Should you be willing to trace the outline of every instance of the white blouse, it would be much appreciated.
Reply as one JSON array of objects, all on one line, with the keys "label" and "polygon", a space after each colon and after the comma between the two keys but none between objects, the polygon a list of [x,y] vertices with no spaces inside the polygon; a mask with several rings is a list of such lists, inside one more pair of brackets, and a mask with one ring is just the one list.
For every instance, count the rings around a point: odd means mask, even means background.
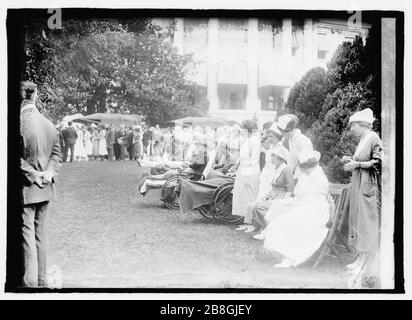
[{"label": "white blouse", "polygon": [[240,161],[238,170],[237,174],[242,175],[251,175],[260,174],[259,158],[260,160],[261,143],[260,138],[255,134],[245,140],[240,149],[239,155]]}]

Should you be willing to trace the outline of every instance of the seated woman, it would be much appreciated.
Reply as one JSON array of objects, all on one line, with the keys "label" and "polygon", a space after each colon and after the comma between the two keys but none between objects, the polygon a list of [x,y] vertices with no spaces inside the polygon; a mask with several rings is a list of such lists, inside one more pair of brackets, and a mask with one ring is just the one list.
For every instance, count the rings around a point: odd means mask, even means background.
[{"label": "seated woman", "polygon": [[274,174],[272,174],[271,189],[268,193],[259,200],[256,201],[250,208],[249,214],[252,218],[253,230],[247,229],[246,232],[253,232],[257,227],[259,233],[254,236],[255,239],[262,240],[264,239],[264,233],[263,231],[266,227],[266,222],[264,218],[268,211],[271,205],[275,199],[283,199],[291,197],[294,187],[292,167],[287,166],[287,160],[289,156],[289,151],[281,144],[270,149],[271,161],[274,167]]},{"label": "seated woman", "polygon": [[189,179],[195,179],[197,180],[201,178],[204,170],[208,162],[208,156],[205,144],[201,143],[197,143],[196,148],[192,156],[192,161],[188,162],[183,162],[180,167],[174,168],[169,170],[164,173],[155,175],[146,173],[139,180],[138,184],[140,193],[144,196],[148,190],[148,186],[157,186],[157,184],[162,185],[164,181],[170,178],[179,174],[179,171],[181,171],[189,177]]},{"label": "seated woman", "polygon": [[294,191],[294,198],[282,200],[274,201],[269,209],[268,215],[272,216],[265,232],[265,237],[264,248],[281,253],[285,259],[274,267],[285,268],[298,265],[306,261],[320,247],[326,236],[328,231],[326,224],[329,218],[329,206],[327,198],[329,189],[329,183],[322,169],[319,165],[320,153],[310,149],[305,149],[298,155],[298,164],[301,171],[298,182]]},{"label": "seated woman", "polygon": [[[273,177],[276,171],[275,166],[271,159],[272,155],[271,149],[278,145],[278,144],[284,146],[281,142],[283,135],[277,127],[277,123],[274,123],[270,128],[265,131],[265,135],[262,141],[262,151],[264,154],[264,164],[259,177],[259,191],[257,197],[257,201],[261,200],[264,197],[269,193],[272,188]],[[282,151],[286,151],[289,158],[290,154],[287,149]],[[283,159],[287,162],[287,159]]]}]

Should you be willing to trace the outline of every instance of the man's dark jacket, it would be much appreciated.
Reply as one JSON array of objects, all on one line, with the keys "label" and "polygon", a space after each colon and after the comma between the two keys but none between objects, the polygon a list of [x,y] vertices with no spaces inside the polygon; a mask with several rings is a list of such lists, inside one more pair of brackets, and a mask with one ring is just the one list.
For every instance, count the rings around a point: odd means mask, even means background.
[{"label": "man's dark jacket", "polygon": [[61,152],[60,148],[59,135],[53,124],[41,114],[33,103],[26,103],[21,107],[20,120],[21,126],[20,130],[21,148],[20,165],[23,188],[23,200],[24,204],[30,204],[53,200],[55,198],[54,179],[52,179],[52,183],[45,183],[39,172],[48,171],[52,171],[53,177],[58,174],[61,164]]},{"label": "man's dark jacket", "polygon": [[75,144],[78,136],[76,131],[72,126],[65,128],[62,132],[63,137],[66,145]]}]

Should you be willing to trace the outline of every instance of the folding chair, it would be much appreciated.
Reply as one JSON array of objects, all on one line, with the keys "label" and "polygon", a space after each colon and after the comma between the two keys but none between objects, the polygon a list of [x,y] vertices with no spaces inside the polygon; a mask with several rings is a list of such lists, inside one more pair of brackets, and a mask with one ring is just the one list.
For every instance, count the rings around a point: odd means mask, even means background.
[{"label": "folding chair", "polygon": [[347,213],[348,199],[348,193],[349,185],[335,184],[330,184],[329,194],[333,200],[332,205],[333,210],[329,221],[331,222],[326,225],[329,229],[328,233],[320,249],[320,252],[313,266],[313,269],[317,268],[325,257],[330,257],[339,260],[343,264],[342,254],[338,250],[338,248],[343,248],[351,254],[351,249],[342,235],[341,232],[345,217]]}]

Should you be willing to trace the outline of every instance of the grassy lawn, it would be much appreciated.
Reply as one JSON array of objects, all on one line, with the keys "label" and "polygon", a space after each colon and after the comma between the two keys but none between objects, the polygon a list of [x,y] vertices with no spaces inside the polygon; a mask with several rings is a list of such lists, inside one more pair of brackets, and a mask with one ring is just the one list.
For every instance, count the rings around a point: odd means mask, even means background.
[{"label": "grassy lawn", "polygon": [[343,267],[333,260],[327,260],[316,270],[312,270],[310,263],[291,270],[274,269],[273,265],[279,261],[278,256],[263,249],[261,241],[255,240],[248,234],[234,230],[233,226],[221,225],[205,222],[197,212],[182,216],[179,211],[173,211],[160,207],[159,198],[159,190],[151,190],[144,198],[137,194],[135,178],[138,168],[135,162],[109,162],[94,161],[66,163],[63,166],[57,184],[58,200],[52,204],[49,214],[49,266],[56,265],[62,270],[64,287],[170,287],[191,288],[196,287],[239,288],[344,288],[346,284],[346,275]]}]

